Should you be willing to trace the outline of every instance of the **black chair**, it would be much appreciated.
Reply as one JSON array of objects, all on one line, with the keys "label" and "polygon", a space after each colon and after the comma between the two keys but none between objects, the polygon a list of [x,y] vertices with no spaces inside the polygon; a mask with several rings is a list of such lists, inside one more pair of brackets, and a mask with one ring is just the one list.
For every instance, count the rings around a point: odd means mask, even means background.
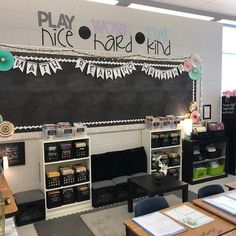
[{"label": "black chair", "polygon": [[[166,199],[162,196],[156,196],[154,197],[153,197],[141,200],[141,201],[136,204],[134,209],[135,213],[135,217],[141,216],[147,214],[157,211],[158,211],[162,209],[170,207]],[[126,236],[134,236],[134,235],[127,227],[126,230]]]},{"label": "black chair", "polygon": [[224,191],[224,190],[222,186],[218,184],[214,184],[212,185],[208,185],[203,187],[198,190],[198,198],[201,198],[217,194],[225,192]]}]

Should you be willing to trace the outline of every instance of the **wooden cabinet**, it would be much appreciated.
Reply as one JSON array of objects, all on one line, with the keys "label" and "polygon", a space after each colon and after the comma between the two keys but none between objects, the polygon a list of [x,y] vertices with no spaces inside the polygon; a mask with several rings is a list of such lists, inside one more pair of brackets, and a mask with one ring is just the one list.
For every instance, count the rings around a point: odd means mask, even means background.
[{"label": "wooden cabinet", "polygon": [[190,140],[184,139],[182,143],[183,150],[182,169],[182,180],[191,184],[195,184],[216,179],[228,176],[228,156],[227,147],[228,139],[225,137],[218,137],[216,138],[210,138],[198,140]]},{"label": "wooden cabinet", "polygon": [[162,160],[168,167],[168,174],[180,179],[181,181],[181,177],[182,169],[181,171],[182,161],[182,157],[181,134],[181,129],[177,128],[172,129],[154,130],[146,130],[146,129],[142,131],[142,145],[144,146],[147,156],[147,165],[148,173],[151,173],[155,171],[154,160],[154,156],[162,155]]},{"label": "wooden cabinet", "polygon": [[39,149],[40,151],[40,170],[41,188],[45,195],[46,219],[87,209],[91,207],[91,166],[90,155],[91,151],[90,142],[90,138],[84,136],[77,138],[58,139],[50,140],[41,140]]}]

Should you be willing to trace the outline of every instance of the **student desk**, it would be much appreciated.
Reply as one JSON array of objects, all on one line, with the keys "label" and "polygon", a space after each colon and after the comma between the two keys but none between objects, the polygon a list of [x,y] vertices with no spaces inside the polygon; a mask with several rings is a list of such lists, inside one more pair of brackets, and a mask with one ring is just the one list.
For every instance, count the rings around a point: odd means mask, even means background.
[{"label": "student desk", "polygon": [[236,230],[234,230],[228,233],[224,234],[224,236],[235,236],[236,234]]},{"label": "student desk", "polygon": [[16,213],[17,213],[18,209],[15,202],[14,198],[7,182],[4,175],[2,175],[0,181],[0,191],[3,193],[4,197],[8,197],[10,199],[10,203],[9,205],[5,205],[5,216],[6,218],[11,217]]},{"label": "student desk", "polygon": [[[162,210],[159,212],[163,212],[165,211],[182,205],[186,205],[198,211],[199,211],[208,216],[214,218],[214,221],[211,222],[197,228],[193,229],[188,227],[184,225],[185,226],[187,230],[186,231],[176,235],[181,236],[190,236],[188,235],[195,236],[205,235],[212,236],[216,236],[223,235],[236,229],[236,225],[233,224],[209,212],[191,203],[187,202],[185,203],[178,204],[176,205]],[[150,234],[130,219],[124,222],[125,227],[131,230],[135,235],[140,236],[150,236]],[[180,224],[182,223],[177,222]]]},{"label": "student desk", "polygon": [[157,195],[155,194],[162,195],[165,193],[177,190],[182,190],[182,202],[187,202],[188,200],[188,184],[173,177],[167,176],[163,177],[159,184],[155,182],[152,175],[148,174],[146,175],[137,177],[133,177],[128,179],[128,212],[132,212],[133,210],[133,199],[135,196],[134,192],[135,188],[138,188],[144,190],[149,196],[150,197]]},{"label": "student desk", "polygon": [[[202,201],[202,199],[196,199],[192,201],[194,202],[193,203],[198,206],[224,219],[236,225],[236,216],[232,215],[209,204]],[[214,195],[206,198],[214,197],[227,193],[226,191],[225,193]],[[233,190],[228,193],[231,193],[236,192],[236,190]]]},{"label": "student desk", "polygon": [[225,186],[228,187],[229,190],[235,190],[236,188],[236,181],[231,181],[233,182],[226,183]]}]

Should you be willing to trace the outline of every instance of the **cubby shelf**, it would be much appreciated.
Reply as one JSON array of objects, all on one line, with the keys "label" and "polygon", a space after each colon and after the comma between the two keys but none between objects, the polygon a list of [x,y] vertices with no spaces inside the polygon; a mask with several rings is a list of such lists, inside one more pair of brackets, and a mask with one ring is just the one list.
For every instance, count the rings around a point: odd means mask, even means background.
[{"label": "cubby shelf", "polygon": [[[91,191],[89,191],[89,197],[88,195],[89,200],[85,199],[80,201],[77,197],[76,187],[83,185],[88,186],[91,190],[91,158],[90,160],[91,155],[91,151],[90,138],[87,136],[80,136],[78,137],[61,139],[47,140],[40,140],[39,146],[40,154],[40,178],[41,188],[44,193],[45,197],[45,206],[46,218],[49,219],[52,214],[53,217],[62,215],[68,212],[80,211],[80,209],[85,209],[85,205],[88,210],[91,206]],[[58,171],[59,166],[60,167],[72,166],[76,164],[81,164],[87,167],[88,173],[88,180],[83,182],[77,182],[72,184],[64,185],[58,186],[60,187],[47,188],[46,179],[46,173],[49,171]],[[55,145],[57,146],[61,144],[71,143],[73,147],[76,142],[85,142],[88,148],[88,154],[86,151],[86,155],[82,156],[75,155],[74,149],[71,156],[75,158],[53,161],[47,161],[46,154],[47,145]],[[62,194],[61,192],[68,188],[73,189],[74,195],[77,201],[73,203],[63,204],[58,206],[52,207],[48,207],[48,203],[47,198],[49,192],[58,191]],[[50,160],[55,160],[54,158]]]}]

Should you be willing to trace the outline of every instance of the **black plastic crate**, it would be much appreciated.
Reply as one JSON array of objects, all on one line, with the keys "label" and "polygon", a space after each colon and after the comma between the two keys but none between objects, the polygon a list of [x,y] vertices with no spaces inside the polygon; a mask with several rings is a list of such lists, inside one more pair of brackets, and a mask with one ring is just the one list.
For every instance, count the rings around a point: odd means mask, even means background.
[{"label": "black plastic crate", "polygon": [[63,205],[68,204],[70,204],[76,202],[76,197],[74,188],[66,188],[61,190],[61,195],[62,203]]},{"label": "black plastic crate", "polygon": [[89,200],[90,198],[90,190],[88,186],[87,185],[85,186],[78,186],[77,189],[77,202]]},{"label": "black plastic crate", "polygon": [[46,177],[46,188],[49,189],[59,187],[61,186],[61,177],[59,176],[55,177]]},{"label": "black plastic crate", "polygon": [[32,190],[16,193],[14,194],[16,203],[18,208],[18,211],[15,217],[15,219],[17,226],[20,226],[33,223],[37,221],[44,220],[45,218],[45,200],[44,195],[41,190],[37,189],[33,190]]},{"label": "black plastic crate", "polygon": [[89,181],[89,171],[87,170],[88,171],[80,172],[76,172],[75,175],[75,182],[77,183],[81,183]]},{"label": "black plastic crate", "polygon": [[58,161],[59,159],[58,148],[56,144],[45,144],[45,162],[51,162]]},{"label": "black plastic crate", "polygon": [[47,208],[54,208],[62,205],[61,196],[61,192],[58,190],[53,191],[47,192]]},{"label": "black plastic crate", "polygon": [[61,185],[64,186],[75,184],[75,174],[68,174],[64,175],[61,175]]},{"label": "black plastic crate", "polygon": [[61,160],[64,160],[73,159],[72,143],[71,142],[67,142],[65,143],[60,143],[59,146],[59,156]]}]

